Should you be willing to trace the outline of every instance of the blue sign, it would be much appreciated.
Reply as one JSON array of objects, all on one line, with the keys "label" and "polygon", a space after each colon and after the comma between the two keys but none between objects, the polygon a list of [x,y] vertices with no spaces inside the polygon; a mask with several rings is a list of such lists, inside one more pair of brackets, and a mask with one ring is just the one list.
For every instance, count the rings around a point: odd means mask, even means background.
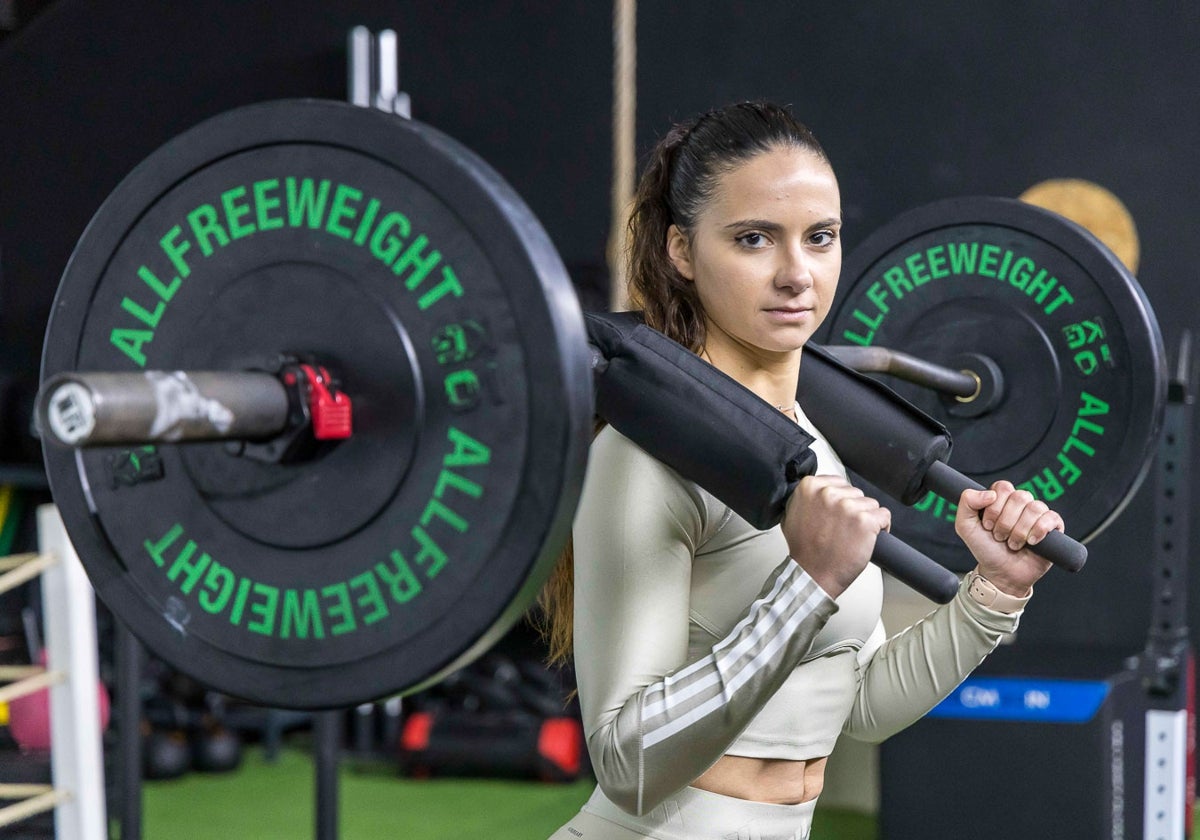
[{"label": "blue sign", "polygon": [[1056,723],[1085,723],[1094,717],[1110,691],[1107,682],[1070,680],[1014,678],[990,678],[980,677],[967,679],[950,695],[928,713],[928,717],[939,718]]}]

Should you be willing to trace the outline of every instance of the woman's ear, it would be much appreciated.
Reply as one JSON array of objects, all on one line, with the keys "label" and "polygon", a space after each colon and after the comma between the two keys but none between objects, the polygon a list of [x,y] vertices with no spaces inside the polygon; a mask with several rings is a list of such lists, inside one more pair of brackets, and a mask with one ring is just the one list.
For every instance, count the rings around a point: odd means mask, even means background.
[{"label": "woman's ear", "polygon": [[666,247],[668,256],[674,266],[681,276],[688,280],[694,280],[694,274],[690,254],[690,243],[684,233],[673,223],[668,229]]}]

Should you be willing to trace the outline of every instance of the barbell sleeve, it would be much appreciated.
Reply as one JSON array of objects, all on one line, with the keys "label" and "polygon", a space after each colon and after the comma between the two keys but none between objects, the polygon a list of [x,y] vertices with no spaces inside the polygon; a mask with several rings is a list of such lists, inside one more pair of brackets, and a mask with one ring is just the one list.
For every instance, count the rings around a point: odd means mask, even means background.
[{"label": "barbell sleeve", "polygon": [[275,375],[259,372],[218,372],[148,371],[141,373],[72,372],[57,375],[46,382],[38,395],[37,416],[42,437],[62,445],[77,447],[99,445],[235,439],[250,440],[269,438],[280,433],[288,426],[290,406],[286,387]]},{"label": "barbell sleeve", "polygon": [[[1032,551],[1047,560],[1069,571],[1078,571],[1086,564],[1088,549],[1081,543],[1059,531],[1051,531],[1039,544],[1029,547]],[[987,488],[942,461],[933,461],[921,482],[925,488],[951,501],[957,500],[964,489],[983,490]]]},{"label": "barbell sleeve", "polygon": [[957,370],[891,348],[875,346],[825,345],[824,349],[833,355],[841,363],[859,372],[866,373],[882,373],[953,396],[963,399],[971,398],[979,392],[980,378],[966,371]]}]

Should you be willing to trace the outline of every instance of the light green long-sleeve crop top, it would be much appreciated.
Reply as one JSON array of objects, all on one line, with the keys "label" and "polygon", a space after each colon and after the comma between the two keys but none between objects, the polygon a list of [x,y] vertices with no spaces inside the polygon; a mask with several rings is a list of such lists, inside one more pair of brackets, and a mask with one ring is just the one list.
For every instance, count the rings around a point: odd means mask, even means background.
[{"label": "light green long-sleeve crop top", "polygon": [[[949,693],[1017,624],[1019,617],[985,609],[961,590],[954,600],[888,640],[881,619],[882,573],[871,564],[835,602],[790,557],[780,528],[760,532],[708,493],[656,460],[609,426],[593,441],[582,498],[573,528],[575,567],[575,663],[588,750],[600,785],[608,798],[630,813],[643,814],[700,775],[724,754],[803,761],[829,755],[840,733],[878,742],[915,721]],[[813,446],[821,473],[846,475],[842,464],[821,436]],[[806,430],[817,432],[801,415]]]}]

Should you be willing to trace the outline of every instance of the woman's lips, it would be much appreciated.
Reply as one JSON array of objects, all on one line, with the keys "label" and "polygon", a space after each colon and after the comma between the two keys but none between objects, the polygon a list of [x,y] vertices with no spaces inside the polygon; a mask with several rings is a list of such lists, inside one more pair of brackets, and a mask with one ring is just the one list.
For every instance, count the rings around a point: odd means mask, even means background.
[{"label": "woman's lips", "polygon": [[799,308],[782,307],[765,310],[768,316],[773,320],[790,323],[798,323],[809,319],[812,315],[813,310],[810,308]]}]

